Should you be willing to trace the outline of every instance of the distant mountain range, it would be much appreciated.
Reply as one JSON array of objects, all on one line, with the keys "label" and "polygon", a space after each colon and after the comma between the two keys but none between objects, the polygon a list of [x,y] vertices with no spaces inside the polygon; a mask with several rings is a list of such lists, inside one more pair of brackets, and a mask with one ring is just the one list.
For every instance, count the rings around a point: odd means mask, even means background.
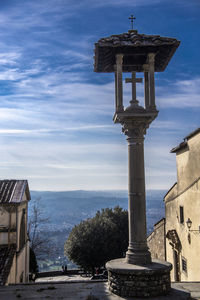
[{"label": "distant mountain range", "polygon": [[[64,259],[63,254],[63,247],[69,233],[73,227],[81,221],[94,216],[99,209],[110,207],[108,208],[113,208],[118,205],[124,209],[128,209],[128,196],[127,191],[88,191],[78,190],[74,191],[55,192],[39,191],[31,191],[31,197],[32,199],[29,204],[29,216],[31,212],[34,201],[38,200],[44,216],[49,218],[49,222],[44,224],[40,224],[40,229],[41,234],[49,235],[58,247],[58,251],[56,251],[55,255],[50,262],[40,263],[40,270],[47,270],[52,269],[52,263],[53,265],[53,269],[57,268],[62,264]],[[164,207],[163,198],[166,192],[165,190],[148,190],[146,194],[147,204],[147,232],[150,233],[153,229],[153,225],[164,216]],[[59,265],[58,257],[61,260]]]}]

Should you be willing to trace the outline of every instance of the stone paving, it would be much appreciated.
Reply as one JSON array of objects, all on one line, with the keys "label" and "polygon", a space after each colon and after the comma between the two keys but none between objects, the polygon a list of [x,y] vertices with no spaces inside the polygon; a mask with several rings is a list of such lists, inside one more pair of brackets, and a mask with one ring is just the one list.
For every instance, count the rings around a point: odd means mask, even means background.
[{"label": "stone paving", "polygon": [[[79,281],[78,280],[62,282],[63,281],[55,281],[49,280],[49,282],[40,282],[33,284],[27,284],[13,285],[5,287],[5,286],[0,287],[0,300],[7,300],[26,299],[33,300],[38,299],[65,300],[63,299],[72,300],[116,300],[131,299],[140,300],[145,298],[123,298],[113,294],[108,290],[108,285],[106,281],[93,281],[89,280]],[[195,300],[200,299],[200,282],[196,283],[172,283],[172,288],[170,293],[167,296],[155,297],[149,299],[153,300]]]},{"label": "stone paving", "polygon": [[62,276],[57,276],[43,277],[42,279],[42,277],[35,280],[35,283],[54,282],[63,282],[80,281],[86,281],[90,280],[90,277],[83,276],[79,275],[60,275]]}]

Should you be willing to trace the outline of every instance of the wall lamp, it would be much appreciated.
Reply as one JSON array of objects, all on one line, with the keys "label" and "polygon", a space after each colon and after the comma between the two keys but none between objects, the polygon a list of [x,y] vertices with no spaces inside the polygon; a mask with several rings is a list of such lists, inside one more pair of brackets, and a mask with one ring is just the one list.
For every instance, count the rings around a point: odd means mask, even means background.
[{"label": "wall lamp", "polygon": [[192,224],[192,222],[190,218],[188,218],[188,220],[186,222],[187,226],[189,230],[189,231],[194,232],[199,232],[200,234],[200,225],[198,230],[191,230]]}]

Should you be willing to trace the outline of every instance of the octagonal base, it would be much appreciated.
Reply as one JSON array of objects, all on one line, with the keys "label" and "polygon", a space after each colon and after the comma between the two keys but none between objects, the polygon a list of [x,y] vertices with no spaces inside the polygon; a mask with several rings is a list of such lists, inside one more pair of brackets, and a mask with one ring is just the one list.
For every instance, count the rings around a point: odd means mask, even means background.
[{"label": "octagonal base", "polygon": [[157,260],[153,260],[151,264],[145,265],[135,265],[129,264],[123,259],[118,259],[107,262],[106,267],[108,271],[108,282],[110,291],[120,296],[125,297],[152,297],[166,294],[170,291],[171,287],[170,276],[170,272],[172,268],[171,264],[167,262]]}]

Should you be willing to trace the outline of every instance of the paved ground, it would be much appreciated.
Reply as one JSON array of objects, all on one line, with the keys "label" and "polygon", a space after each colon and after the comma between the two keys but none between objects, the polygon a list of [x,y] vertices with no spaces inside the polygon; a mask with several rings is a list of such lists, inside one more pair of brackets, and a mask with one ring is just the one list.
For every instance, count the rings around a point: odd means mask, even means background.
[{"label": "paved ground", "polygon": [[200,300],[200,282],[183,282],[181,283],[176,283],[172,284],[175,288],[187,291],[190,293],[191,297],[191,299],[196,299]]},{"label": "paved ground", "polygon": [[35,283],[36,281],[36,283],[53,282],[63,282],[80,281],[86,281],[90,280],[90,277],[83,276],[79,275],[63,275],[59,276],[45,277],[41,278],[43,277],[36,279]]},{"label": "paved ground", "polygon": [[[53,282],[32,284],[20,285],[14,285],[6,287],[0,287],[0,300],[8,300],[25,299],[29,300],[44,299],[59,300],[63,299],[72,300],[113,300],[132,299],[130,298],[122,298],[115,295],[109,292],[107,282],[99,281],[91,281],[84,281],[64,282]],[[200,299],[200,283],[172,283],[172,289],[169,295],[160,297],[151,298],[151,300],[185,300]],[[141,298],[133,298],[137,300],[141,300]]]}]

